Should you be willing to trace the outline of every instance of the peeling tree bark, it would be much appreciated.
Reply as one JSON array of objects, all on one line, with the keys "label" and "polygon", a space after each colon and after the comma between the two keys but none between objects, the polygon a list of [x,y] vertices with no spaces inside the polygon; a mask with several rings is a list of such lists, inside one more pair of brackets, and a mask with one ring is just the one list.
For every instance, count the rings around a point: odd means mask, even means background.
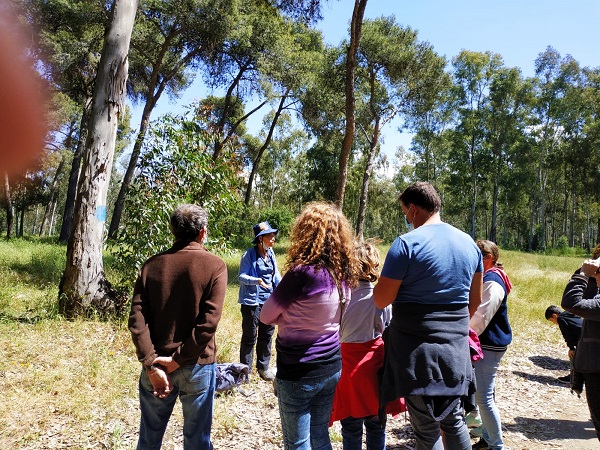
[{"label": "peeling tree bark", "polygon": [[59,287],[59,308],[61,313],[68,317],[95,312],[103,314],[114,311],[119,305],[114,291],[105,276],[103,268],[102,252],[104,228],[106,217],[106,198],[112,167],[119,118],[123,111],[128,70],[128,55],[131,35],[139,0],[115,0],[112,7],[110,26],[106,32],[94,90],[91,112],[82,164],[72,228],[67,247],[67,260],[64,274]]}]

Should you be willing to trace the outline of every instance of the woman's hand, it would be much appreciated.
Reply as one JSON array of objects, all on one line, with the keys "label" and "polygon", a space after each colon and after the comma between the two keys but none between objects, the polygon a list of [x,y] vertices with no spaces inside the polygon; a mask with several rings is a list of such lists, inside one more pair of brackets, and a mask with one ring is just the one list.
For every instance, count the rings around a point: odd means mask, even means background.
[{"label": "woman's hand", "polygon": [[269,284],[265,283],[262,279],[259,279],[258,284],[260,286],[265,289],[269,289],[271,288],[271,284]]}]

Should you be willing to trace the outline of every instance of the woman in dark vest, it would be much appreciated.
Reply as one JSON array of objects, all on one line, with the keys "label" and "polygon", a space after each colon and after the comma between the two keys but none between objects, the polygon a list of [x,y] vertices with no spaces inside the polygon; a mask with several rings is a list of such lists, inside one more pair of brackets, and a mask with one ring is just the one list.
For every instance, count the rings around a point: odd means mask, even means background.
[{"label": "woman in dark vest", "polygon": [[482,254],[484,270],[482,301],[470,321],[470,327],[478,334],[484,357],[474,362],[476,381],[476,392],[475,397],[482,421],[482,438],[472,448],[485,448],[499,450],[505,448],[502,438],[500,415],[495,403],[494,395],[496,374],[501,360],[512,340],[512,332],[507,313],[507,297],[512,287],[510,280],[504,271],[498,266],[499,250],[495,243],[485,240],[481,240],[476,242]]}]

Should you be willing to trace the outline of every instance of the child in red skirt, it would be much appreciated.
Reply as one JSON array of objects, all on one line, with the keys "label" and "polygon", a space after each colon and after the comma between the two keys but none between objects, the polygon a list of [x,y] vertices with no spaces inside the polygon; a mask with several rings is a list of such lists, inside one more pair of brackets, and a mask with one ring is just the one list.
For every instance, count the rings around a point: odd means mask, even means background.
[{"label": "child in red skirt", "polygon": [[[347,303],[341,319],[340,334],[342,361],[342,372],[335,394],[330,425],[339,419],[342,427],[343,450],[360,450],[362,446],[363,425],[366,430],[366,442],[368,450],[385,450],[385,425],[378,419],[379,399],[379,387],[377,372],[383,364],[384,350],[382,336],[383,331],[391,319],[391,305],[382,310],[374,305],[372,297],[373,291],[373,283],[379,278],[379,254],[377,249],[370,241],[357,244],[356,255],[361,271],[359,285],[353,289],[350,301]],[[386,410],[388,414],[396,415],[406,410],[403,398],[387,404]]]}]

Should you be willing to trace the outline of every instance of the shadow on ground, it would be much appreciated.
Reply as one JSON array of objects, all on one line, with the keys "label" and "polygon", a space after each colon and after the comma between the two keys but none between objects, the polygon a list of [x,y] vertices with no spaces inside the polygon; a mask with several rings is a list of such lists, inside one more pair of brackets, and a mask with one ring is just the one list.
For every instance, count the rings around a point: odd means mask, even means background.
[{"label": "shadow on ground", "polygon": [[[566,389],[570,389],[570,385],[559,381],[556,376],[552,375],[542,375],[532,374],[524,372],[518,371],[512,371],[516,376],[530,381],[545,385],[548,385],[564,387]],[[559,375],[566,375],[569,373],[560,373]]]},{"label": "shadow on ground", "polygon": [[592,421],[585,421],[562,419],[535,419],[519,416],[514,418],[514,423],[502,425],[507,431],[522,434],[532,440],[543,441],[570,440],[594,440],[596,436]]},{"label": "shadow on ground", "polygon": [[569,370],[569,362],[566,360],[558,358],[546,356],[535,355],[529,357],[529,360],[537,366],[544,369],[551,370]]}]

